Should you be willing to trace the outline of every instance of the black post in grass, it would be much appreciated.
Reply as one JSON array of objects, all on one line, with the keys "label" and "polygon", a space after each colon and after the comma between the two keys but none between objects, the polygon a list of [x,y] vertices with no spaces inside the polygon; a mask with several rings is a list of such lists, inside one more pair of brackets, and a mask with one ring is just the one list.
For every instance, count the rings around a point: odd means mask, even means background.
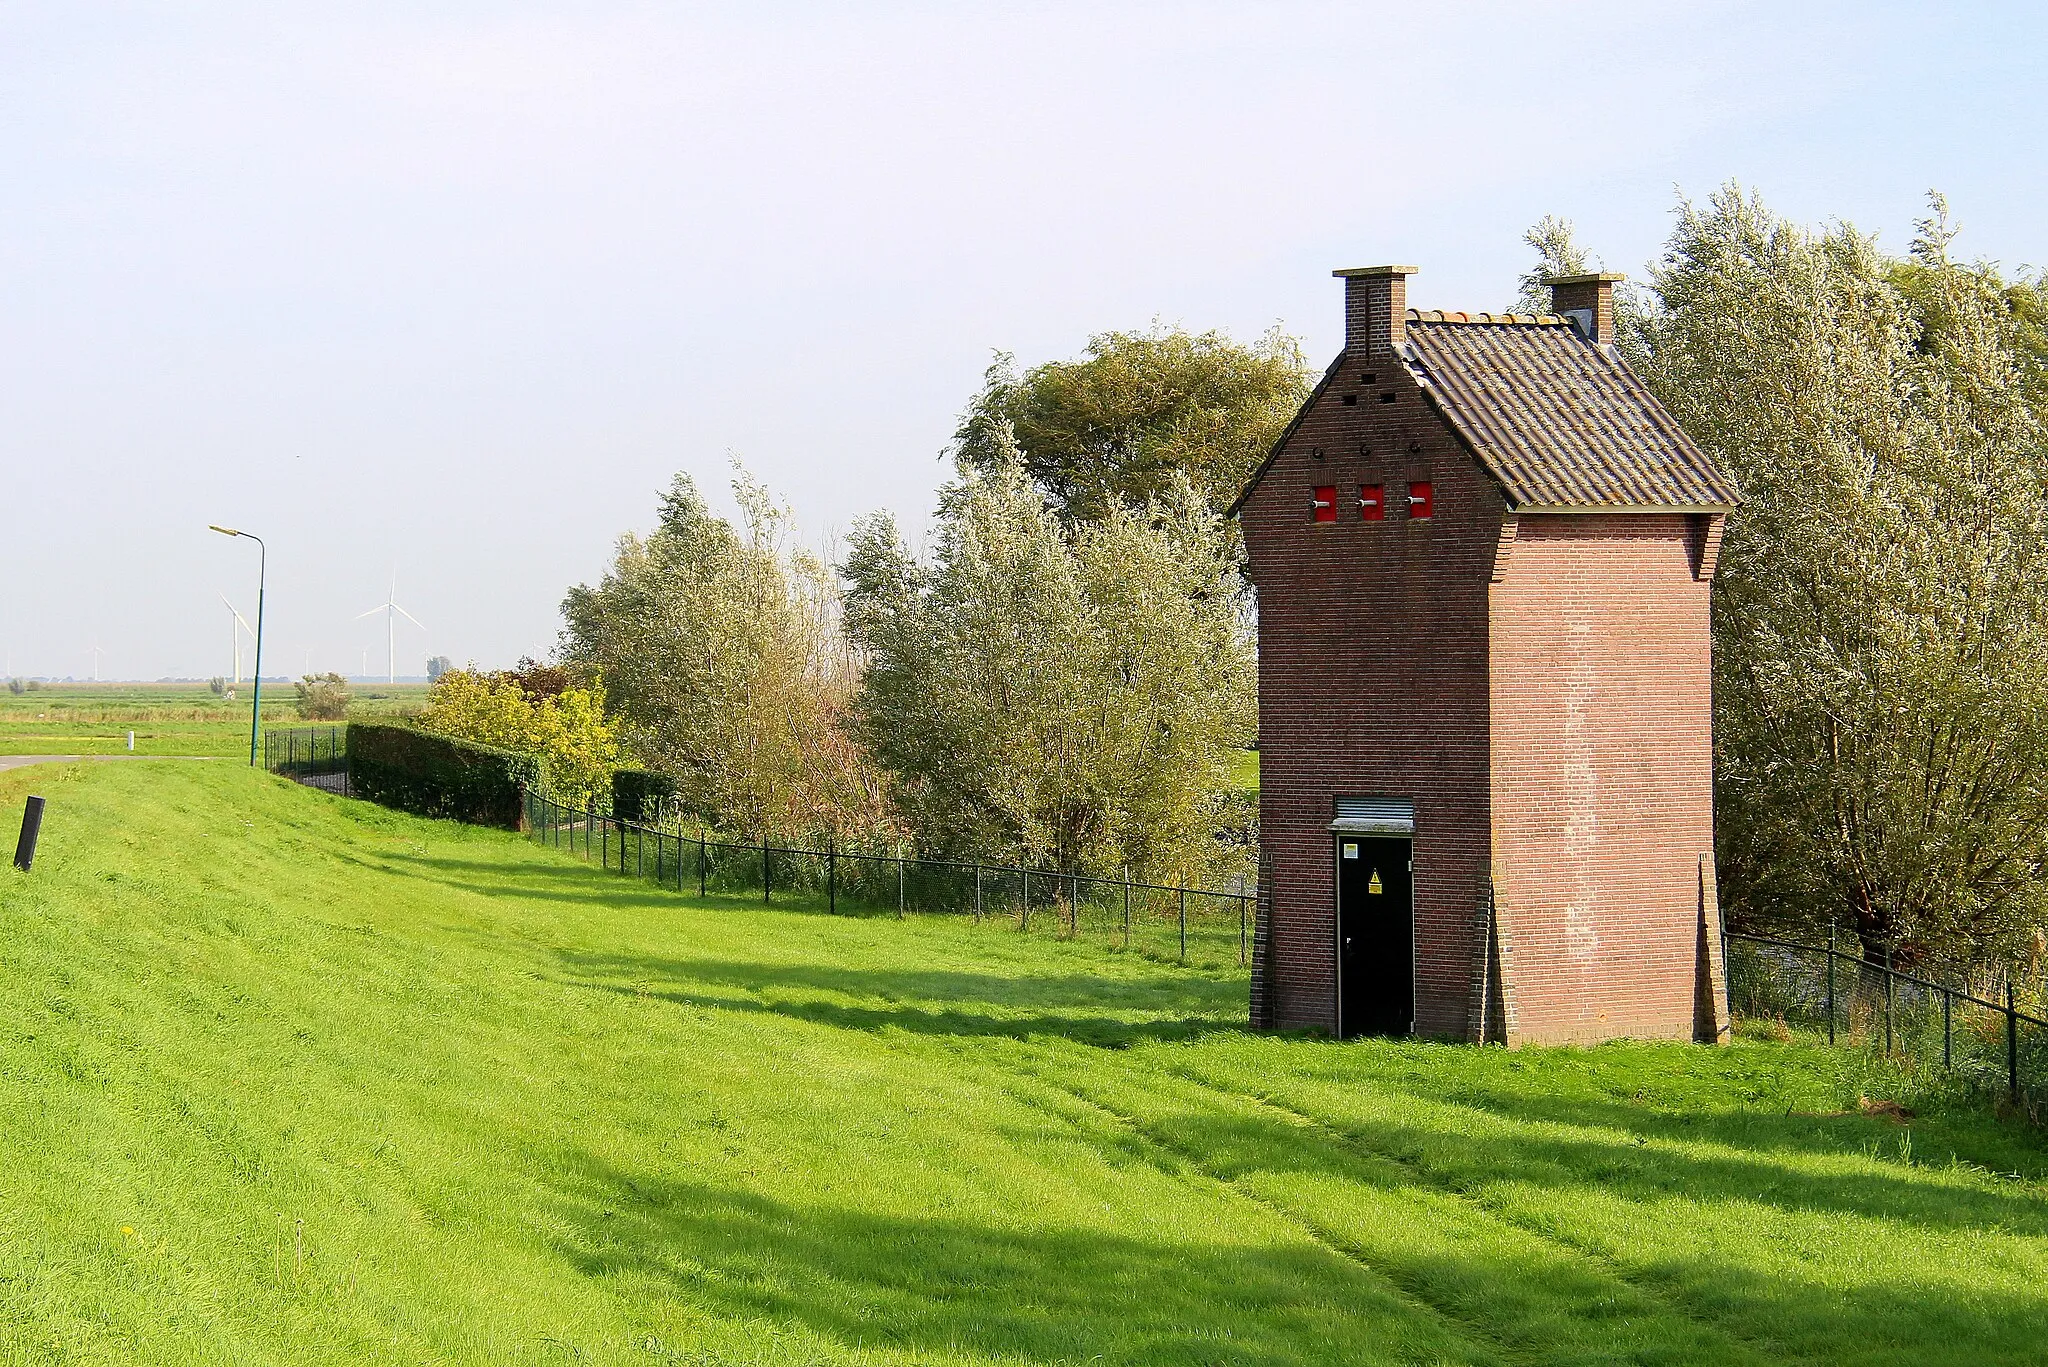
[{"label": "black post in grass", "polygon": [[762,845],[763,901],[766,906],[770,901],[770,855],[768,839],[764,834]]},{"label": "black post in grass", "polygon": [[836,915],[836,840],[828,838],[827,862],[828,882],[828,912]]},{"label": "black post in grass", "polygon": [[1186,888],[1182,887],[1178,890],[1179,916],[1180,961],[1185,964],[1187,949]]},{"label": "black post in grass", "polygon": [[30,871],[36,850],[45,804],[44,797],[31,795],[27,799],[21,828],[14,859],[15,867],[24,872]]},{"label": "black post in grass", "polygon": [[708,853],[704,829],[700,826],[697,867],[700,900],[706,897]]}]

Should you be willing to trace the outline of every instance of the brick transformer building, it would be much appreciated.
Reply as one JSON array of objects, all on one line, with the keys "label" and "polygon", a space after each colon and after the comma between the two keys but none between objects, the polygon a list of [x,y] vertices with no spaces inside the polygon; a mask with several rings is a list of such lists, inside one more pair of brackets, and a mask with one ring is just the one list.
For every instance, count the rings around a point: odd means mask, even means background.
[{"label": "brick transformer building", "polygon": [[1406,308],[1407,266],[1338,271],[1345,281],[1346,345],[1237,503],[1259,603],[1262,880],[1252,995],[1255,1026],[1523,1042],[1590,1041],[1618,1036],[1725,1038],[1713,861],[1708,600],[1723,523],[1736,491],[1622,363],[1612,346],[1612,274],[1551,280],[1553,315],[1423,313]]}]

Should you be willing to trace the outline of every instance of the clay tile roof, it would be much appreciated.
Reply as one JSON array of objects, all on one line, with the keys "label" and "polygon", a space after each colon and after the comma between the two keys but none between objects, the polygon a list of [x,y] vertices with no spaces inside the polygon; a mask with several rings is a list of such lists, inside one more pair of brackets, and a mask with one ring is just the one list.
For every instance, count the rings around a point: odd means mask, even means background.
[{"label": "clay tile roof", "polygon": [[1408,310],[1407,367],[1435,406],[1502,487],[1511,503],[1520,509],[1676,508],[1709,509],[1734,507],[1738,491],[1617,357],[1556,316],[1471,314]]}]

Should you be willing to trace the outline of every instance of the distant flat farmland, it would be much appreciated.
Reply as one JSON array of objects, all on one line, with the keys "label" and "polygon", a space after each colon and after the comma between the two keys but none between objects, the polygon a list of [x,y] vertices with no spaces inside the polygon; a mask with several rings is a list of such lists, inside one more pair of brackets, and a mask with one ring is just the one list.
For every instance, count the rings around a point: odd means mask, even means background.
[{"label": "distant flat farmland", "polygon": [[[206,684],[94,683],[43,684],[18,693],[0,691],[0,754],[126,754],[128,732],[135,733],[135,754],[245,756],[248,746],[250,684],[243,683],[232,701],[214,694]],[[427,686],[418,684],[356,686],[353,714],[387,714],[412,710],[424,702]],[[291,684],[265,683],[262,720],[265,727],[300,723]]]}]

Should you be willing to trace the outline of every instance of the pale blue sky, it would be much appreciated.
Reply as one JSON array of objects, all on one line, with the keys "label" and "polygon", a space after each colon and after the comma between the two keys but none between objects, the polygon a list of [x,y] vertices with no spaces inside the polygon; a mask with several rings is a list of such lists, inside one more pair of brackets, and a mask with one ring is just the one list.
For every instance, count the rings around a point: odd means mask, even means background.
[{"label": "pale blue sky", "polygon": [[813,542],[875,506],[922,526],[954,419],[996,347],[1033,361],[1075,353],[1091,332],[1163,320],[1251,335],[1278,321],[1324,360],[1340,337],[1335,267],[1407,260],[1418,305],[1496,309],[1511,299],[1529,222],[1559,212],[1611,268],[1638,273],[1666,235],[1673,199],[1738,177],[1794,217],[1847,218],[1902,247],[1928,187],[1946,190],[1966,231],[1958,248],[2014,266],[2048,261],[2042,8],[1858,4],[1472,4],[538,5],[466,3],[304,7],[0,4],[0,660],[18,673],[89,676],[97,637],[106,677],[203,676],[229,668],[225,591],[252,610],[254,550],[206,533],[206,522],[240,523],[271,539],[270,670],[382,668],[382,621],[352,622],[398,572],[398,597],[430,630],[400,627],[400,672],[418,672],[429,651],[496,665],[552,646],[563,588],[600,573],[615,535],[649,524],[658,491],[682,468],[722,495],[730,451],[786,497]]}]

